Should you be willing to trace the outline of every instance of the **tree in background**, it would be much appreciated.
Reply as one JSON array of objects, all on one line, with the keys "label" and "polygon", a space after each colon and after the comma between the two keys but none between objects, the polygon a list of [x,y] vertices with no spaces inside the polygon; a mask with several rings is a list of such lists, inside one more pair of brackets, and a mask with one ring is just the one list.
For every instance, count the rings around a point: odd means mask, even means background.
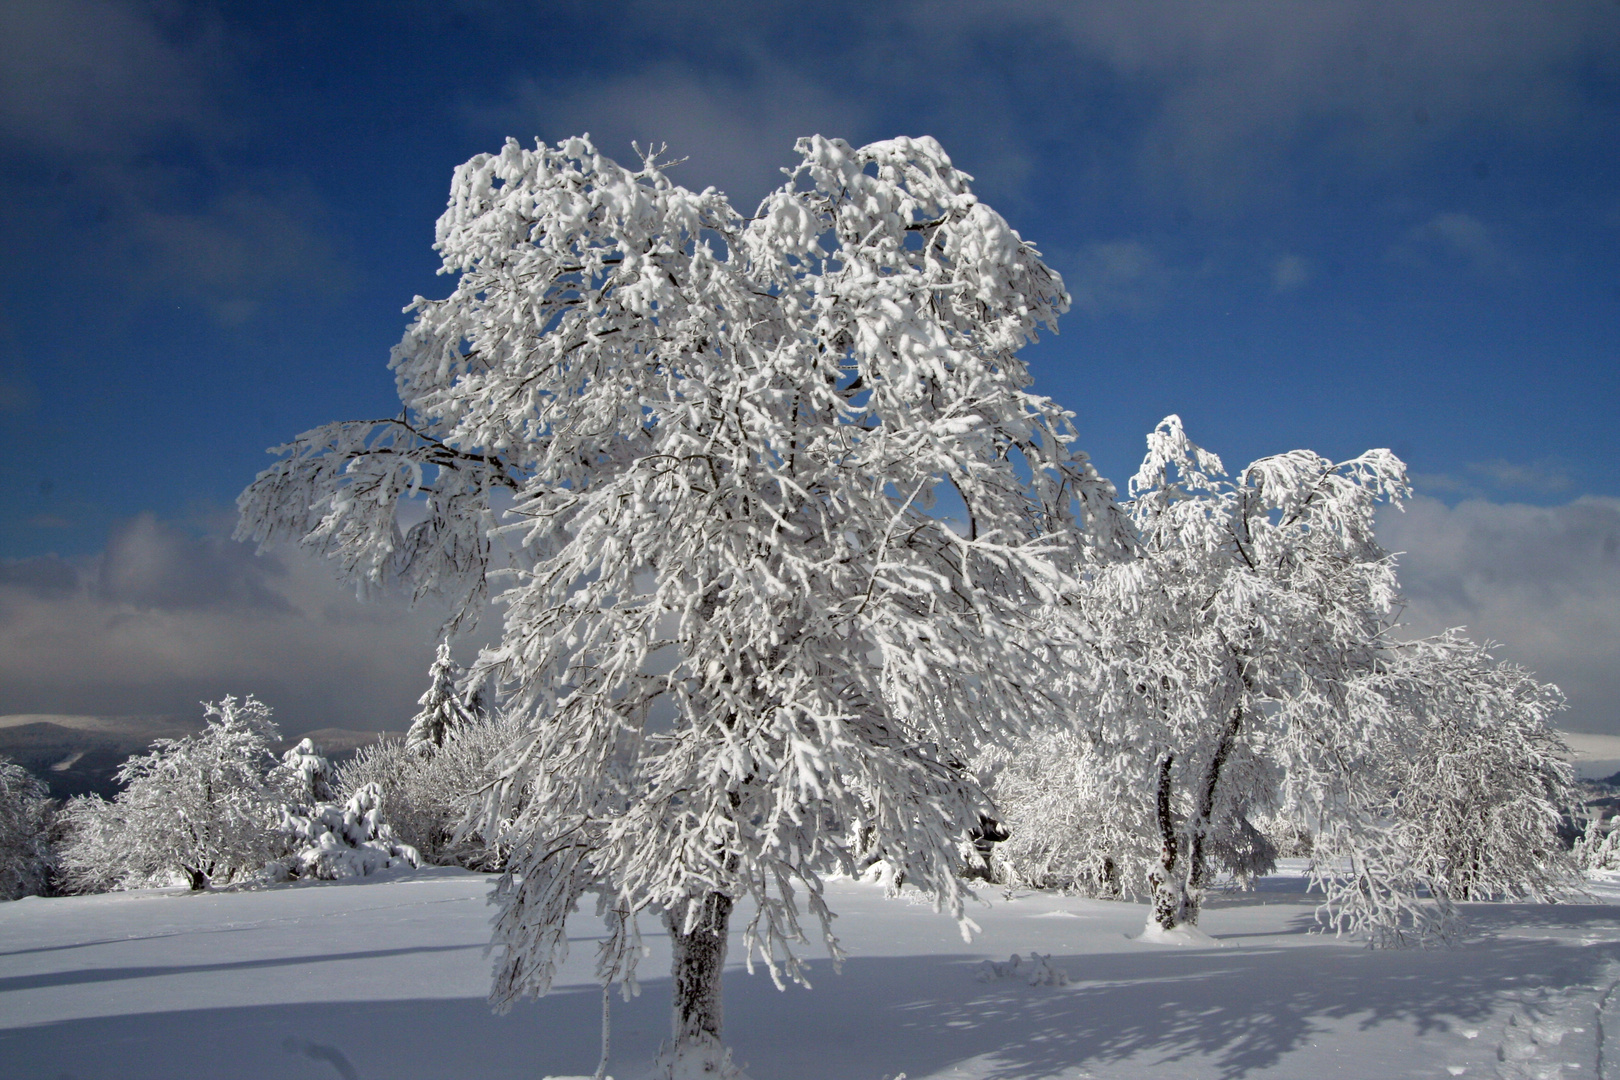
[{"label": "tree in background", "polygon": [[268,708],[251,695],[242,700],[228,696],[217,704],[205,703],[207,725],[201,733],[180,739],[157,739],[150,753],[129,758],[116,775],[125,788],[110,802],[95,796],[72,799],[65,809],[69,835],[61,854],[65,883],[77,892],[160,883],[177,875],[194,890],[260,870],[278,852],[276,793],[266,785],[266,771],[277,762],[271,751],[277,733]]},{"label": "tree in background", "polygon": [[46,786],[21,766],[7,758],[0,757],[0,900],[14,900],[25,896],[42,894],[49,887],[53,864],[50,837],[53,804]]},{"label": "tree in background", "polygon": [[[1572,802],[1573,771],[1568,748],[1551,725],[1551,717],[1565,706],[1560,692],[1517,666],[1494,662],[1486,648],[1450,631],[1434,638],[1390,643],[1373,666],[1344,689],[1359,710],[1384,714],[1370,729],[1373,741],[1364,754],[1370,765],[1365,779],[1326,773],[1300,776],[1288,791],[1298,819],[1314,825],[1312,875],[1327,896],[1320,916],[1335,929],[1369,934],[1376,941],[1398,944],[1414,931],[1420,937],[1450,935],[1456,900],[1554,901],[1578,886],[1577,867],[1557,832],[1563,807]],[[1347,756],[1352,750],[1341,742],[1335,751]]]},{"label": "tree in background", "polygon": [[[1062,706],[1037,612],[1073,581],[1085,541],[1115,543],[1112,490],[1073,449],[1068,414],[1033,394],[1017,350],[1068,306],[1060,279],[997,213],[980,203],[933,139],[897,139],[860,148],[814,136],[796,144],[802,161],[749,218],[718,193],[676,186],[650,153],[632,170],[604,158],[586,138],[477,156],[457,170],[436,245],[458,286],[446,300],[424,300],[391,362],[405,409],[397,419],[329,425],[298,437],[240,498],[242,537],[296,541],[335,559],[352,579],[453,597],[452,631],[482,608],[498,543],[509,578],[502,641],[479,656],[472,677],[493,676],[527,725],[488,801],[490,819],[511,818],[512,863],[498,890],[496,1005],[546,991],[568,947],[563,923],[585,893],[596,893],[611,930],[598,969],[608,983],[634,980],[638,912],[659,911],[675,945],[673,1037],[659,1067],[666,1074],[724,1072],[718,983],[735,902],[754,902],[743,944],[776,975],[800,980],[801,903],[816,917],[836,958],[820,876],[853,865],[855,836],[963,919],[958,845],[990,807],[958,763],[980,746]],[[427,516],[401,533],[398,503],[420,496]]]},{"label": "tree in background", "polygon": [[[1157,851],[1150,872],[1153,924],[1165,932],[1196,924],[1203,891],[1217,870],[1247,879],[1270,869],[1276,850],[1253,822],[1260,817],[1300,824],[1315,837],[1314,877],[1327,896],[1322,916],[1333,926],[1398,941],[1409,931],[1445,933],[1453,898],[1554,895],[1570,880],[1555,834],[1557,808],[1570,778],[1548,720],[1558,695],[1515,668],[1494,665],[1486,652],[1457,635],[1413,643],[1394,636],[1398,584],[1392,560],[1373,536],[1375,510],[1406,493],[1405,467],[1385,450],[1336,464],[1304,450],[1261,459],[1228,480],[1218,458],[1189,441],[1175,416],[1156,428],[1126,505],[1139,534],[1136,558],[1095,568],[1077,602],[1065,609],[1082,627],[1069,678],[1082,738],[1074,758],[1053,759],[1052,733],[1013,756],[996,788],[1014,837],[1005,852],[1023,875],[1092,873],[1109,859],[1140,858],[1145,827]],[[1055,816],[1044,791],[1067,768],[1062,784],[1107,817]]]},{"label": "tree in background", "polygon": [[458,727],[473,723],[479,713],[473,697],[463,685],[466,679],[466,671],[451,658],[449,641],[439,643],[434,662],[429,669],[429,687],[418,701],[422,708],[412,721],[405,738],[405,745],[414,752],[430,754],[444,743],[446,734]]}]

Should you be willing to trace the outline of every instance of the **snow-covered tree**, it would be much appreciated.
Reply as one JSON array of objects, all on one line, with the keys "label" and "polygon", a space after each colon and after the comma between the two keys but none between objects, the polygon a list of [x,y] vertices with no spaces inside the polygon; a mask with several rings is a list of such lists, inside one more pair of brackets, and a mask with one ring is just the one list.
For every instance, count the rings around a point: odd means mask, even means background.
[{"label": "snow-covered tree", "polygon": [[405,738],[406,746],[417,753],[429,753],[443,745],[447,733],[459,726],[471,724],[476,719],[477,711],[471,696],[462,685],[467,672],[451,658],[449,641],[440,643],[429,673],[429,687],[418,701],[422,708],[412,721]]},{"label": "snow-covered tree", "polygon": [[1094,701],[1095,740],[1102,748],[1134,750],[1136,767],[1114,773],[1120,800],[1148,806],[1160,853],[1153,875],[1154,919],[1164,930],[1195,923],[1213,862],[1241,875],[1264,871],[1273,854],[1248,817],[1274,805],[1293,759],[1315,753],[1322,731],[1358,722],[1343,711],[1336,688],[1348,676],[1365,668],[1378,646],[1395,597],[1394,568],[1373,535],[1373,514],[1381,502],[1406,493],[1404,466],[1387,451],[1373,451],[1339,465],[1304,450],[1262,459],[1228,480],[1218,457],[1191,443],[1174,415],[1148,436],[1149,453],[1130,485],[1129,511],[1138,529],[1137,558],[1096,571],[1083,602],[1070,608],[1083,621],[1091,648],[1079,677]]},{"label": "snow-covered tree", "polygon": [[[1059,277],[971,188],[933,139],[896,139],[860,148],[818,137],[799,140],[800,165],[746,218],[719,192],[678,187],[650,154],[633,170],[604,158],[586,138],[477,156],[457,170],[436,245],[458,285],[446,300],[425,300],[391,361],[405,410],[395,419],[331,425],[299,436],[240,498],[244,538],[298,541],[337,560],[352,579],[453,597],[452,629],[480,610],[500,544],[505,632],[471,672],[493,677],[530,728],[509,756],[488,808],[498,818],[525,792],[510,871],[498,888],[496,1004],[546,991],[568,945],[563,923],[584,893],[596,892],[614,930],[600,957],[604,980],[634,979],[636,912],[659,911],[674,939],[675,1031],[662,1070],[721,1071],[719,975],[733,905],[753,901],[744,946],[776,975],[800,979],[801,904],[817,917],[834,956],[820,874],[852,863],[855,819],[881,856],[961,918],[958,843],[989,807],[959,763],[987,739],[1054,711],[1053,675],[1032,623],[1081,559],[1080,538],[1114,542],[1113,491],[1073,448],[1068,414],[1034,394],[1017,350],[1068,305]],[[421,496],[427,516],[402,534],[397,504]]]},{"label": "snow-covered tree", "polygon": [[310,739],[305,738],[283,754],[279,763],[267,775],[268,786],[284,798],[295,804],[311,804],[330,801],[336,796],[333,786],[334,770],[331,762],[319,752]]},{"label": "snow-covered tree", "polygon": [[1344,688],[1354,710],[1374,717],[1359,731],[1344,732],[1333,750],[1347,759],[1361,749],[1367,767],[1358,775],[1320,769],[1331,758],[1318,757],[1314,776],[1302,770],[1290,785],[1289,797],[1313,825],[1313,877],[1327,896],[1320,915],[1336,929],[1367,933],[1380,942],[1399,943],[1408,935],[1448,935],[1456,901],[1496,899],[1554,901],[1578,886],[1575,863],[1558,834],[1561,809],[1570,802],[1573,777],[1568,748],[1549,724],[1553,714],[1564,707],[1562,694],[1515,665],[1495,663],[1486,648],[1451,632],[1429,639],[1389,643],[1370,667]]},{"label": "snow-covered tree", "polygon": [[207,726],[197,736],[156,740],[150,753],[128,759],[116,775],[124,787],[110,803],[97,797],[74,799],[67,806],[68,834],[61,856],[68,885],[81,891],[140,886],[180,876],[193,890],[259,870],[275,852],[276,793],[266,786],[266,772],[277,761],[270,750],[277,736],[269,708],[250,695],[242,700],[229,696],[217,704],[205,703]]},{"label": "snow-covered tree", "polygon": [[[1424,931],[1445,924],[1450,896],[1553,894],[1564,879],[1553,851],[1558,791],[1566,784],[1547,717],[1557,694],[1516,669],[1494,666],[1483,652],[1455,635],[1424,643],[1397,639],[1395,563],[1372,534],[1375,511],[1406,494],[1405,466],[1385,450],[1337,464],[1303,450],[1257,460],[1229,480],[1218,458],[1189,441],[1175,416],[1156,428],[1126,505],[1139,533],[1136,558],[1096,567],[1067,615],[1082,627],[1069,678],[1082,744],[1071,783],[1093,806],[1114,808],[1107,824],[1069,821],[1010,796],[1008,858],[1025,851],[1025,874],[1050,850],[1074,866],[1083,848],[1141,852],[1109,831],[1138,836],[1147,824],[1157,850],[1151,873],[1154,922],[1164,931],[1196,923],[1203,890],[1219,869],[1243,879],[1268,870],[1276,851],[1254,820],[1300,823],[1313,835],[1317,881],[1329,894],[1323,916],[1336,927],[1399,935],[1417,919]],[[1050,761],[1027,767],[1052,774]]]},{"label": "snow-covered tree", "polygon": [[51,872],[52,856],[49,836],[53,805],[46,786],[21,766],[8,758],[0,757],[0,900],[14,900],[24,896],[40,894],[47,887]]}]

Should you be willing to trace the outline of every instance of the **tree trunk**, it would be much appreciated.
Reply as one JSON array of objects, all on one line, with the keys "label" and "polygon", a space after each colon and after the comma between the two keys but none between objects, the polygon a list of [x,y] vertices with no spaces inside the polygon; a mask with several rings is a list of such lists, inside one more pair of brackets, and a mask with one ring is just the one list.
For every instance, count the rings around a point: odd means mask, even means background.
[{"label": "tree trunk", "polygon": [[672,1038],[659,1055],[654,1076],[671,1080],[695,1080],[707,1077],[728,1077],[737,1075],[722,1044],[722,973],[727,945],[727,930],[733,903],[731,898],[715,892],[703,897],[698,921],[689,934],[685,932],[686,906],[666,910],[664,918],[672,943]]},{"label": "tree trunk", "polygon": [[1175,755],[1167,752],[1160,760],[1156,804],[1161,843],[1160,865],[1152,877],[1153,918],[1163,930],[1172,930],[1181,922],[1185,901],[1184,881],[1179,866],[1180,842],[1172,808],[1172,769]]}]

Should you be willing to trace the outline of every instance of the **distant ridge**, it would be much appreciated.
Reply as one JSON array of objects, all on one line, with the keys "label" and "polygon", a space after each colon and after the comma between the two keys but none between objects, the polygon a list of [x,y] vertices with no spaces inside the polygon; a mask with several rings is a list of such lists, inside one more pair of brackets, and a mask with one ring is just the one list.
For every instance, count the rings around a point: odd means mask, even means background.
[{"label": "distant ridge", "polygon": [[[15,760],[49,786],[52,797],[62,799],[91,793],[110,799],[119,789],[114,776],[127,757],[147,751],[155,739],[182,738],[203,729],[205,722],[200,709],[196,716],[164,715],[103,716],[71,714],[12,714],[0,716],[0,754]],[[284,737],[277,751],[283,751],[307,736],[326,757],[340,762],[385,734],[403,734],[330,727]]]}]

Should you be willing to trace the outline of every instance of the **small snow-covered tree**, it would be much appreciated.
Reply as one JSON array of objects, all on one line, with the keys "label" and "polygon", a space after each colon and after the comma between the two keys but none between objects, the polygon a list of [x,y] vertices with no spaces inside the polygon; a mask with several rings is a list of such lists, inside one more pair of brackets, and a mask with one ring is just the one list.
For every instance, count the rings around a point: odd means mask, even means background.
[{"label": "small snow-covered tree", "polygon": [[407,748],[420,753],[429,753],[443,745],[447,733],[459,726],[470,724],[476,719],[477,711],[469,693],[461,686],[467,673],[451,658],[449,641],[440,643],[429,673],[429,687],[418,701],[422,708],[413,719],[405,738]]},{"label": "small snow-covered tree", "polygon": [[49,837],[53,805],[46,786],[21,766],[8,758],[0,757],[0,900],[14,900],[24,896],[39,894],[47,888],[51,872],[52,855]]},{"label": "small snow-covered tree", "polygon": [[271,769],[267,777],[268,786],[279,795],[295,804],[311,804],[330,801],[336,796],[333,786],[334,770],[331,762],[319,752],[310,739],[305,738],[283,754],[279,763]]},{"label": "small snow-covered tree", "polygon": [[[1084,537],[1113,542],[1112,490],[1073,449],[1068,414],[1032,393],[1017,350],[1068,305],[1059,277],[971,188],[933,139],[897,139],[859,148],[815,136],[796,144],[802,161],[749,218],[717,191],[680,188],[650,155],[632,170],[604,158],[586,138],[477,156],[457,170],[436,244],[457,287],[446,300],[416,300],[416,319],[391,359],[405,410],[395,419],[331,425],[299,436],[240,498],[244,538],[298,541],[336,559],[353,579],[451,595],[459,624],[482,606],[496,543],[505,545],[504,637],[475,663],[473,677],[493,676],[530,727],[506,758],[489,813],[513,817],[511,869],[498,888],[496,1004],[546,991],[568,945],[563,923],[584,893],[596,892],[614,930],[600,957],[605,980],[633,979],[636,912],[659,911],[674,940],[675,1034],[661,1070],[721,1071],[719,975],[733,905],[753,901],[744,945],[777,975],[800,979],[801,903],[817,917],[834,955],[820,875],[853,862],[853,821],[881,856],[961,918],[958,844],[989,806],[959,767],[981,743],[1058,707],[1034,614],[1070,579]],[[401,535],[397,503],[422,496],[427,517]],[[503,525],[495,492],[512,500]]]},{"label": "small snow-covered tree", "polygon": [[276,761],[270,750],[277,734],[268,707],[250,695],[243,700],[228,696],[216,704],[205,703],[207,726],[198,735],[154,741],[151,753],[129,758],[116,775],[125,788],[109,803],[99,798],[75,799],[67,806],[68,837],[61,854],[68,883],[80,890],[133,887],[179,875],[193,890],[259,870],[275,852],[274,826],[278,809],[274,792],[266,786],[266,772]]}]

